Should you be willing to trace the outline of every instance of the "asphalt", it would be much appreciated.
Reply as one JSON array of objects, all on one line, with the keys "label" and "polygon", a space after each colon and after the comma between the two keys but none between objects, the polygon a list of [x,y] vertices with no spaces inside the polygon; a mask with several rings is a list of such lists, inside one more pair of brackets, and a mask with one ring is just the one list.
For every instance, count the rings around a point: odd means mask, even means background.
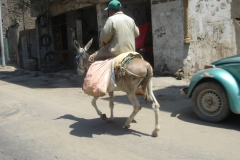
[{"label": "asphalt", "polygon": [[[0,136],[0,160],[22,159],[47,160],[58,159],[64,160],[81,159],[98,160],[102,159],[107,160],[143,160],[150,159],[157,160],[161,159],[166,160],[180,160],[193,159],[195,160],[224,159],[238,160],[240,155],[239,150],[239,143],[240,119],[239,115],[234,115],[230,117],[225,121],[221,123],[210,123],[200,120],[194,113],[191,106],[191,100],[186,96],[180,96],[179,89],[189,84],[189,82],[182,80],[178,80],[172,75],[165,75],[155,72],[153,79],[153,88],[155,97],[161,105],[160,110],[160,119],[161,129],[157,138],[151,138],[151,134],[154,124],[154,114],[150,105],[146,104],[142,96],[137,96],[142,107],[142,109],[134,119],[134,123],[131,124],[131,128],[127,130],[122,128],[127,118],[132,112],[132,107],[130,102],[124,92],[116,92],[114,99],[114,123],[107,123],[101,119],[91,105],[91,98],[81,90],[82,83],[77,83],[70,81],[82,81],[85,76],[78,76],[76,70],[64,70],[52,73],[45,73],[41,71],[31,71],[11,66],[0,67]],[[98,99],[99,109],[109,117],[109,102],[107,96]]]}]

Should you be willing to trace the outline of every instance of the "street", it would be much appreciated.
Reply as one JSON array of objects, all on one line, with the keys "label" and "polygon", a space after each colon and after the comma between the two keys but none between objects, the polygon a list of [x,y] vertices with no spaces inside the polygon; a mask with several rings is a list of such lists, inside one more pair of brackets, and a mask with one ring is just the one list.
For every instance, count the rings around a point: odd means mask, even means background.
[{"label": "street", "polygon": [[[164,160],[201,159],[224,160],[228,159],[235,160],[239,159],[240,154],[239,150],[240,146],[240,115],[231,114],[229,118],[220,123],[210,123],[200,120],[193,112],[191,106],[191,100],[186,96],[180,96],[179,89],[188,85],[190,83],[183,80],[177,80],[173,77],[169,76],[153,76],[153,87],[154,93],[160,105],[160,129],[159,136],[155,138],[150,136],[154,128],[154,113],[149,104],[145,104],[144,100],[142,96],[137,96],[143,108],[136,116],[134,121],[129,129],[122,128],[125,122],[132,111],[132,107],[127,97],[124,92],[115,92],[114,105],[114,123],[108,123],[100,118],[91,104],[91,98],[82,91],[83,78],[75,75],[58,75],[41,75],[27,72],[17,71],[12,67],[0,68],[0,160],[52,160],[54,159],[65,160]],[[110,110],[108,106],[108,96],[100,98],[97,102],[100,110],[108,116],[110,115]]]}]

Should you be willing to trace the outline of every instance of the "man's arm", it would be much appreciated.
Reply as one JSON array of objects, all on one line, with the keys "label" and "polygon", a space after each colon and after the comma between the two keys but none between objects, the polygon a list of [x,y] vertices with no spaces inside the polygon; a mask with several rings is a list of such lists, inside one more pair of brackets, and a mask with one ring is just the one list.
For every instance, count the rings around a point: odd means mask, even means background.
[{"label": "man's arm", "polygon": [[113,26],[112,26],[113,24],[111,20],[109,18],[106,22],[106,24],[105,24],[103,29],[102,30],[100,34],[100,38],[101,42],[103,45],[109,43],[109,41],[110,41],[112,37],[114,32],[113,31]]},{"label": "man's arm", "polygon": [[139,31],[139,28],[135,25],[134,34],[136,39],[140,34]]}]

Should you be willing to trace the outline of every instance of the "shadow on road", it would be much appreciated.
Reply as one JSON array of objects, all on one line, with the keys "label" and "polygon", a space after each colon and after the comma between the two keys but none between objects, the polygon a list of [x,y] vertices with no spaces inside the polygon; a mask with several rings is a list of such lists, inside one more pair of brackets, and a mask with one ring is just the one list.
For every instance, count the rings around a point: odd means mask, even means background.
[{"label": "shadow on road", "polygon": [[127,135],[129,134],[141,137],[142,136],[151,136],[151,135],[133,130],[131,129],[126,129],[122,128],[122,127],[127,119],[128,118],[120,117],[115,117],[114,119],[114,123],[107,123],[107,122],[100,119],[101,118],[89,119],[79,118],[72,115],[65,115],[60,117],[55,119],[55,120],[60,119],[66,119],[76,121],[76,122],[69,126],[72,130],[70,133],[70,134],[75,136],[82,137],[93,138],[93,135],[111,135],[116,136]]},{"label": "shadow on road", "polygon": [[[179,94],[179,89],[184,87],[186,86],[171,86],[157,90],[154,90],[154,94],[161,106],[160,108],[160,112],[169,112],[171,117],[174,118],[178,118],[178,119],[186,122],[193,123],[199,125],[228,129],[239,131],[240,131],[240,115],[231,113],[228,118],[221,122],[217,123],[212,123],[206,122],[198,118],[192,110],[191,99],[189,99],[187,95],[183,96]],[[131,104],[126,95],[122,95],[120,96],[115,96],[114,98],[114,102],[131,105]],[[143,98],[143,96],[137,96],[138,99],[142,107],[152,109],[151,105],[150,104],[146,104]],[[103,99],[108,101],[108,98],[103,98]]]}]

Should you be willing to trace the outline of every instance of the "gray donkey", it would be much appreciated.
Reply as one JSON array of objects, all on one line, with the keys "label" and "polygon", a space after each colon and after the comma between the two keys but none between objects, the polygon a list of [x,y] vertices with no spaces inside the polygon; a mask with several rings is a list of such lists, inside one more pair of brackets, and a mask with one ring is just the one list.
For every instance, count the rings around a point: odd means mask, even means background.
[{"label": "gray donkey", "polygon": [[[121,76],[115,76],[115,80],[116,86],[114,91],[121,91],[126,92],[127,96],[132,104],[133,106],[133,111],[125,123],[124,128],[129,128],[132,121],[137,114],[141,109],[141,107],[137,98],[135,92],[138,86],[141,86],[144,92],[144,98],[147,102],[151,103],[155,114],[155,128],[151,135],[156,138],[160,129],[159,120],[159,108],[160,106],[155,97],[153,93],[152,87],[152,83],[153,69],[149,63],[140,58],[133,58],[125,69],[125,74]],[[83,75],[89,67],[88,59],[90,55],[86,52],[90,47],[92,43],[91,39],[84,48],[81,48],[78,42],[74,39],[74,45],[78,51],[78,55],[76,56],[78,67],[77,65],[77,70],[79,75]],[[113,91],[108,93],[110,98],[109,101],[109,105],[111,112],[110,118],[106,118],[106,115],[101,112],[97,107],[96,102],[99,97],[93,97],[92,104],[96,111],[99,116],[103,119],[109,122],[113,122],[114,117],[113,114],[114,103],[113,102]]]}]

